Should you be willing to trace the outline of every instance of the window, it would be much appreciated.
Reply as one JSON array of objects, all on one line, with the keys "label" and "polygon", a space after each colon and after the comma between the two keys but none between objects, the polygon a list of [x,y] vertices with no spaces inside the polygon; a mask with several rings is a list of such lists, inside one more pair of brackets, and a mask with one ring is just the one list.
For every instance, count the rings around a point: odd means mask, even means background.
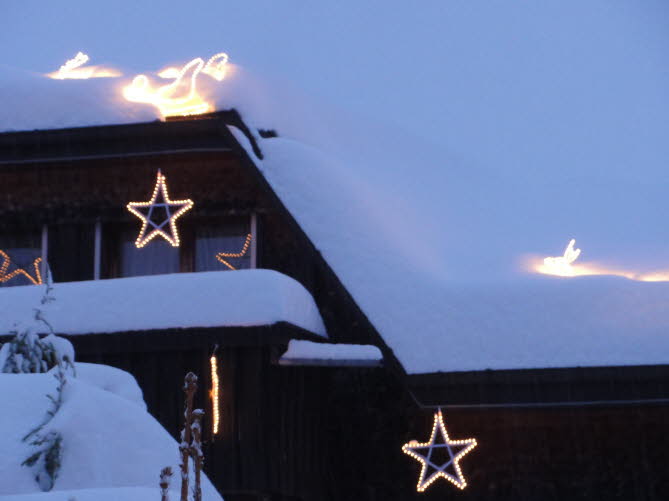
[{"label": "window", "polygon": [[254,260],[256,243],[251,235],[254,230],[255,216],[223,216],[199,218],[179,227],[180,239],[180,247],[174,247],[161,237],[155,237],[142,248],[137,248],[135,244],[139,229],[138,224],[103,224],[99,244],[101,248],[99,269],[103,278],[142,276],[183,272],[225,271],[252,268],[256,266]]},{"label": "window", "polygon": [[95,230],[95,223],[68,223],[49,225],[47,242],[48,261],[54,282],[64,282],[90,280],[94,278],[94,265],[95,257],[94,252]]},{"label": "window", "polygon": [[30,285],[41,282],[42,264],[42,229],[35,229],[26,231],[0,234],[0,287]]},{"label": "window", "polygon": [[180,248],[172,246],[162,238],[155,238],[148,244],[140,249],[135,246],[138,231],[135,224],[122,230],[120,234],[119,251],[119,276],[124,277],[161,274],[175,273],[180,271]]}]

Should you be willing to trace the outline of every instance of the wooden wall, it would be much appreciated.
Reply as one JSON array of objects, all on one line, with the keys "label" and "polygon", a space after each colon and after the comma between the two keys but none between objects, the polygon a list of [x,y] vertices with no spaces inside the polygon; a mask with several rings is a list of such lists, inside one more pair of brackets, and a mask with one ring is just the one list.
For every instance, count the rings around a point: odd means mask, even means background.
[{"label": "wooden wall", "polygon": [[[431,430],[433,410],[419,408],[394,376],[385,369],[361,369],[277,366],[273,362],[284,347],[283,343],[272,346],[255,345],[220,347],[222,422],[219,436],[206,435],[206,470],[228,501],[265,499],[282,500],[418,500],[445,499],[519,501],[616,500],[663,501],[669,488],[669,481],[665,472],[669,464],[669,405],[527,409],[444,409],[445,423],[453,439],[475,437],[480,445],[460,463],[470,486],[462,492],[440,479],[423,494],[415,493],[420,464],[400,451],[402,445],[412,439],[427,441]],[[187,370],[198,373],[203,387],[199,393],[199,402],[211,416],[207,394],[210,387],[208,357],[213,345],[191,350],[172,346],[153,352],[87,354],[79,359],[111,364],[133,373],[142,387],[151,413],[176,437],[181,425],[182,398],[181,381]]]},{"label": "wooden wall", "polygon": [[[48,224],[56,236],[68,234],[73,238],[50,238],[50,264],[57,281],[92,279],[93,248],[90,236],[94,222],[102,221],[103,278],[114,277],[113,254],[119,251],[113,232],[119,225],[136,224],[139,231],[139,220],[125,209],[127,202],[147,200],[153,189],[158,168],[166,176],[171,199],[190,198],[195,202],[194,208],[183,216],[178,223],[184,235],[200,220],[220,217],[258,215],[258,266],[277,270],[300,281],[314,295],[332,339],[340,341],[383,344],[343,288],[332,271],[283,207],[245,152],[237,146],[223,125],[215,120],[199,120],[191,122],[162,123],[0,135],[0,233]],[[32,156],[51,156],[50,161],[28,160]]]},{"label": "wooden wall", "polygon": [[[212,436],[209,357],[214,344],[196,349],[165,345],[156,352],[104,350],[96,352],[88,347],[77,352],[79,361],[110,364],[134,374],[143,392],[148,409],[176,439],[182,426],[183,376],[190,371],[198,374],[200,386],[196,404],[205,409],[205,470],[228,501],[248,499],[320,499],[327,500],[348,499],[362,494],[366,466],[360,463],[359,457],[369,455],[371,441],[379,432],[379,419],[395,419],[395,415],[370,413],[366,398],[378,392],[377,383],[387,377],[382,369],[339,369],[284,367],[273,364],[286,345],[220,346],[217,353],[220,368],[221,426],[219,434]],[[366,420],[358,420],[362,412]],[[77,345],[77,336],[71,340]]]}]

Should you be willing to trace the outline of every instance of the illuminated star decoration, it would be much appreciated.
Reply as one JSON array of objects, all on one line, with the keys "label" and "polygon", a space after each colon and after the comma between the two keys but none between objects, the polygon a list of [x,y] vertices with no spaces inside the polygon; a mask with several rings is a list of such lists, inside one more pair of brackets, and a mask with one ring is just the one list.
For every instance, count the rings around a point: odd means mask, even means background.
[{"label": "illuminated star decoration", "polygon": [[[433,427],[430,439],[425,443],[419,443],[413,440],[403,446],[401,451],[422,463],[421,471],[417,486],[417,492],[424,492],[437,478],[442,477],[463,490],[467,485],[459,464],[460,459],[478,445],[475,439],[453,440],[449,438],[440,409],[435,413]],[[434,460],[436,449],[440,459]]]},{"label": "illuminated star decoration", "polygon": [[215,256],[218,261],[225,265],[231,270],[236,270],[236,268],[223,258],[238,258],[243,257],[246,253],[249,247],[250,243],[252,239],[252,235],[249,233],[246,237],[245,243],[244,243],[241,251],[237,253],[230,253],[220,252]]},{"label": "illuminated star decoration", "polygon": [[23,275],[35,285],[43,284],[40,269],[40,265],[42,258],[40,257],[36,258],[33,263],[35,274],[34,278],[26,271],[22,268],[18,268],[8,274],[7,273],[11,263],[9,255],[2,250],[0,250],[0,256],[3,260],[2,265],[0,265],[0,283],[5,283],[14,278],[20,275]]},{"label": "illuminated star decoration", "polygon": [[159,169],[155,187],[151,199],[147,202],[131,202],[127,204],[127,209],[142,220],[143,224],[135,243],[137,248],[143,247],[157,236],[161,236],[173,246],[178,247],[180,242],[176,222],[178,218],[193,207],[193,201],[189,199],[181,200],[170,200],[165,178]]}]

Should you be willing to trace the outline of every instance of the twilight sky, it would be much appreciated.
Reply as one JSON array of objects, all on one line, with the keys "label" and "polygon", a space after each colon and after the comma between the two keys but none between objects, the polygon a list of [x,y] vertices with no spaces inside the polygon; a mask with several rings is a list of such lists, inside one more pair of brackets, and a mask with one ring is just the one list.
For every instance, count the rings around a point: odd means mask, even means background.
[{"label": "twilight sky", "polygon": [[631,1],[590,0],[529,2],[425,0],[419,2],[352,0],[325,2],[255,0],[243,1],[165,1],[125,0],[105,2],[74,0],[57,2],[27,1],[4,1],[0,18],[0,64],[41,72],[54,69],[79,50],[87,51],[95,62],[105,61],[138,72],[222,50],[230,53],[233,62],[285,80],[319,98],[383,120],[402,123],[404,127],[475,160],[488,162],[516,143],[519,160],[536,161],[540,155],[565,155],[564,142],[607,142],[614,136],[642,154],[644,143],[667,129],[669,74],[669,4],[663,0]]}]

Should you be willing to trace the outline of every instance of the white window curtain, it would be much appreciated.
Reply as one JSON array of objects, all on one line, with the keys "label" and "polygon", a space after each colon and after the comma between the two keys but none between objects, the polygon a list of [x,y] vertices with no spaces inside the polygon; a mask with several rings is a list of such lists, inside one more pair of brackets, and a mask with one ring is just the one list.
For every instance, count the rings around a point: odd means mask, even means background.
[{"label": "white window curtain", "polygon": [[124,277],[176,273],[180,271],[180,259],[179,248],[171,246],[169,243],[160,237],[156,237],[143,247],[138,249],[135,245],[135,240],[137,236],[137,229],[123,231],[120,246],[120,252],[119,275]]}]

